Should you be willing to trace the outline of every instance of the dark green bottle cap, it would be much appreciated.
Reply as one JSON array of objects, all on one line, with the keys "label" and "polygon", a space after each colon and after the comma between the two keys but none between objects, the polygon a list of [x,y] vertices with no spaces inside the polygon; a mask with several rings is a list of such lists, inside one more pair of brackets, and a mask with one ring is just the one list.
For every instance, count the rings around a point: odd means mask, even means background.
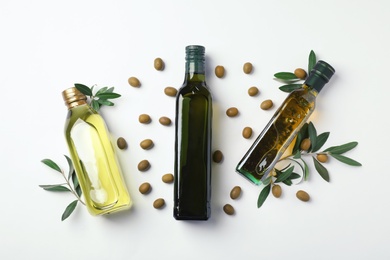
[{"label": "dark green bottle cap", "polygon": [[186,46],[185,51],[186,49],[186,68],[187,72],[191,71],[195,73],[204,73],[205,69],[205,47],[198,45],[188,45],[190,46]]},{"label": "dark green bottle cap", "polygon": [[320,60],[319,60],[310,72],[309,76],[306,80],[304,84],[305,84],[313,88],[319,92],[320,92],[324,85],[329,82],[329,81],[335,72],[335,69],[330,65],[324,61]]}]

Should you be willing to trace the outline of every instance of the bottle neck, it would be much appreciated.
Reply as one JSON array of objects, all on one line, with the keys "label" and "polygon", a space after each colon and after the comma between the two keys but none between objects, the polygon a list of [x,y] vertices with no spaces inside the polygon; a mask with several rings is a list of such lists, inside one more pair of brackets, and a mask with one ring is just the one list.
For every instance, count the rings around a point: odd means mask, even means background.
[{"label": "bottle neck", "polygon": [[205,48],[202,46],[196,45],[186,46],[186,50],[185,77],[185,81],[205,81]]}]

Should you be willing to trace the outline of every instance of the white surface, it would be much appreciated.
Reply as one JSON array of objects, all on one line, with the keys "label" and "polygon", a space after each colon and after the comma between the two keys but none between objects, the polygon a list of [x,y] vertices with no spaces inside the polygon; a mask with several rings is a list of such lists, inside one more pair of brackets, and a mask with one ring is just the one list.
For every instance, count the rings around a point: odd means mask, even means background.
[{"label": "white surface", "polygon": [[[0,74],[2,88],[1,137],[1,174],[0,259],[162,259],[256,259],[389,259],[390,221],[390,179],[386,159],[389,142],[388,106],[389,92],[388,82],[390,34],[390,1],[367,1],[303,1],[169,1],[19,1],[1,0],[0,5]],[[270,197],[261,209],[257,209],[256,203],[260,188],[251,184],[234,172],[234,168],[254,139],[246,140],[241,137],[242,127],[251,126],[256,137],[287,94],[278,90],[279,83],[273,80],[273,73],[307,66],[307,57],[312,48],[320,58],[336,68],[336,75],[319,95],[317,109],[312,119],[319,132],[331,131],[327,147],[357,140],[360,145],[347,155],[361,162],[364,167],[351,167],[333,160],[327,165],[331,179],[330,184],[323,181],[310,164],[312,174],[309,182],[283,189],[282,199]],[[127,184],[134,202],[134,208],[127,213],[105,217],[92,217],[81,205],[67,221],[59,221],[63,210],[73,199],[72,195],[46,192],[37,185],[61,182],[61,176],[40,163],[40,159],[51,158],[67,170],[64,154],[68,154],[63,134],[66,111],[60,92],[74,83],[113,85],[122,96],[113,107],[101,109],[114,137],[124,136],[130,144],[128,150],[119,152]],[[222,150],[225,158],[222,164],[213,166],[212,218],[207,222],[192,223],[175,221],[172,215],[173,186],[160,182],[161,175],[173,171],[173,152],[174,126],[164,127],[157,122],[160,116],[174,117],[174,99],[163,95],[165,86],[180,87],[184,76],[184,47],[189,44],[201,44],[206,47],[209,85],[214,95],[214,125],[213,148]],[[295,192],[300,189],[308,191],[313,199],[305,204],[295,199]],[[151,194],[145,196],[138,193],[138,186],[146,180],[154,186]],[[216,79],[212,69],[220,63],[228,70],[225,79]],[[137,172],[137,162],[147,158],[153,166],[147,173]],[[242,197],[234,202],[229,197],[230,189],[239,184],[243,190]],[[138,143],[145,138],[154,139],[155,148],[143,152]],[[162,73],[153,69],[153,59],[162,57],[167,67]],[[259,104],[270,97],[276,105],[271,111],[260,111]],[[227,119],[224,111],[231,106],[239,107],[240,117]],[[135,75],[142,81],[142,88],[136,89],[128,86],[127,78]],[[149,125],[141,125],[137,120],[140,113],[149,113],[154,121]],[[164,197],[168,205],[162,210],[155,210],[151,204],[158,197]],[[221,209],[226,202],[236,208],[236,216],[227,216]],[[245,93],[251,85],[258,86],[262,94],[251,98]],[[254,64],[254,74],[244,75],[242,65],[248,61]]]}]

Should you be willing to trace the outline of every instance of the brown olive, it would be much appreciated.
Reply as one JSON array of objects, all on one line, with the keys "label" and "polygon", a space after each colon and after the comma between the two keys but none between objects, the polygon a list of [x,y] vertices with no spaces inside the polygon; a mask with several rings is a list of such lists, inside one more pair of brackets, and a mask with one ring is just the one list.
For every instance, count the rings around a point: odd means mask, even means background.
[{"label": "brown olive", "polygon": [[306,151],[310,149],[311,143],[311,142],[309,138],[306,138],[302,140],[300,145],[300,149]]},{"label": "brown olive", "polygon": [[294,73],[297,78],[301,79],[305,79],[307,75],[306,71],[305,70],[301,68],[296,68],[298,69],[295,69]]},{"label": "brown olive", "polygon": [[236,186],[231,190],[230,195],[231,199],[236,199],[241,195],[241,191],[242,191],[240,186]]},{"label": "brown olive", "polygon": [[253,69],[253,65],[249,62],[246,62],[243,66],[243,70],[245,74],[249,74],[251,73]]},{"label": "brown olive", "polygon": [[225,69],[224,66],[223,66],[220,65],[216,66],[215,70],[215,74],[218,78],[222,78],[223,77],[225,73]]},{"label": "brown olive", "polygon": [[139,82],[138,78],[134,77],[130,77],[128,80],[128,83],[133,87],[140,87],[141,85],[140,80]]},{"label": "brown olive", "polygon": [[145,124],[147,124],[151,122],[151,119],[149,115],[147,114],[142,114],[140,115],[139,116],[139,122]]},{"label": "brown olive", "polygon": [[300,190],[296,193],[296,197],[300,200],[306,202],[310,200],[310,197],[308,193],[302,190]]},{"label": "brown olive", "polygon": [[128,146],[126,141],[123,137],[119,137],[117,140],[117,145],[119,149],[126,149]]},{"label": "brown olive", "polygon": [[267,110],[273,107],[273,103],[272,100],[268,99],[268,100],[263,101],[260,106],[261,109],[266,110]]},{"label": "brown olive", "polygon": [[225,204],[223,207],[223,211],[228,215],[232,215],[236,212],[235,211],[232,205],[228,204]]},{"label": "brown olive", "polygon": [[257,87],[253,86],[249,88],[248,91],[248,95],[250,96],[254,96],[258,95],[259,91],[259,89]]},{"label": "brown olive", "polygon": [[151,191],[151,187],[150,183],[146,182],[144,183],[142,183],[139,187],[139,192],[142,194],[147,194]]},{"label": "brown olive", "polygon": [[161,116],[159,120],[160,124],[167,126],[169,126],[171,123],[171,119],[167,117],[163,116],[162,118]]},{"label": "brown olive", "polygon": [[163,198],[159,198],[155,200],[153,204],[153,207],[157,209],[158,209],[162,208],[165,204],[165,200]]},{"label": "brown olive", "polygon": [[253,132],[251,127],[245,127],[242,132],[242,136],[246,139],[252,138],[251,137]]},{"label": "brown olive", "polygon": [[276,184],[272,186],[272,193],[274,197],[279,198],[281,196],[282,192],[281,186]]},{"label": "brown olive", "polygon": [[164,90],[164,92],[167,96],[176,97],[177,93],[177,89],[172,87],[166,87]]},{"label": "brown olive", "polygon": [[159,71],[162,71],[164,69],[165,65],[162,59],[160,58],[156,58],[154,61],[154,68]]},{"label": "brown olive", "polygon": [[140,147],[145,150],[151,149],[154,145],[153,141],[150,139],[146,139],[140,142]]},{"label": "brown olive", "polygon": [[166,173],[168,174],[164,174],[162,177],[162,181],[165,183],[172,183],[174,180],[174,175],[170,173]]},{"label": "brown olive", "polygon": [[213,161],[216,163],[220,163],[223,159],[223,154],[220,150],[216,150],[215,152],[214,150],[213,157]]},{"label": "brown olive", "polygon": [[317,160],[322,163],[326,163],[328,160],[328,156],[325,154],[317,154]]},{"label": "brown olive", "polygon": [[150,164],[148,160],[143,160],[139,162],[138,166],[138,170],[143,172],[148,170],[150,168]]},{"label": "brown olive", "polygon": [[230,117],[234,117],[238,115],[239,112],[237,108],[235,107],[231,107],[227,109],[226,114],[226,115]]}]

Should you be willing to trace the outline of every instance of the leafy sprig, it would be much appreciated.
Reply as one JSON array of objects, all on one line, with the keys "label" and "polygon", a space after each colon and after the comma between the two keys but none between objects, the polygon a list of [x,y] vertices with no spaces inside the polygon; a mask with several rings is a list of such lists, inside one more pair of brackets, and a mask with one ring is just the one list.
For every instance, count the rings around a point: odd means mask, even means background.
[{"label": "leafy sprig", "polygon": [[[279,89],[285,92],[289,93],[296,89],[298,89],[302,87],[303,79],[298,78],[293,72],[279,72],[274,74],[275,80],[276,80],[286,84],[281,86],[280,85]],[[307,75],[310,75],[310,73],[316,63],[317,60],[315,52],[312,49],[309,54],[308,63],[308,68]]]},{"label": "leafy sprig", "polygon": [[86,204],[81,200],[82,192],[71,160],[68,156],[64,155],[67,161],[69,170],[67,176],[64,172],[53,160],[49,159],[45,159],[41,160],[42,163],[54,170],[60,173],[65,180],[65,183],[46,185],[38,185],[45,190],[55,192],[69,192],[73,194],[76,198],[76,200],[72,201],[66,208],[62,215],[61,219],[62,221],[68,218],[72,214],[76,207],[79,202],[84,205]]},{"label": "leafy sprig", "polygon": [[94,91],[95,85],[91,87],[91,88],[85,85],[77,83],[74,83],[75,87],[82,93],[89,97],[89,103],[91,107],[97,111],[99,111],[100,107],[103,105],[109,106],[113,106],[114,104],[113,102],[108,99],[115,99],[121,97],[121,95],[117,93],[114,92],[114,87],[104,87],[98,90],[97,90],[95,94]]},{"label": "leafy sprig", "polygon": [[[288,186],[292,185],[294,179],[302,178],[303,181],[308,181],[310,171],[306,157],[312,158],[315,170],[325,181],[329,182],[330,178],[329,173],[323,162],[320,162],[317,158],[318,155],[329,156],[345,164],[352,166],[361,166],[362,164],[357,161],[346,156],[344,154],[357,146],[358,142],[355,141],[336,146],[332,146],[321,151],[320,150],[328,139],[330,132],[325,132],[318,135],[313,123],[306,123],[301,129],[298,134],[294,145],[291,154],[289,154],[280,159],[279,162],[286,161],[292,162],[282,169],[280,171],[275,167],[268,178],[267,178],[262,182],[263,188],[258,198],[257,206],[261,207],[267,198],[270,192],[271,186],[277,183],[283,183]],[[308,150],[302,150],[302,143],[305,139],[309,139],[311,144]],[[299,166],[298,169],[300,173],[294,171],[296,169],[292,163]]]}]

